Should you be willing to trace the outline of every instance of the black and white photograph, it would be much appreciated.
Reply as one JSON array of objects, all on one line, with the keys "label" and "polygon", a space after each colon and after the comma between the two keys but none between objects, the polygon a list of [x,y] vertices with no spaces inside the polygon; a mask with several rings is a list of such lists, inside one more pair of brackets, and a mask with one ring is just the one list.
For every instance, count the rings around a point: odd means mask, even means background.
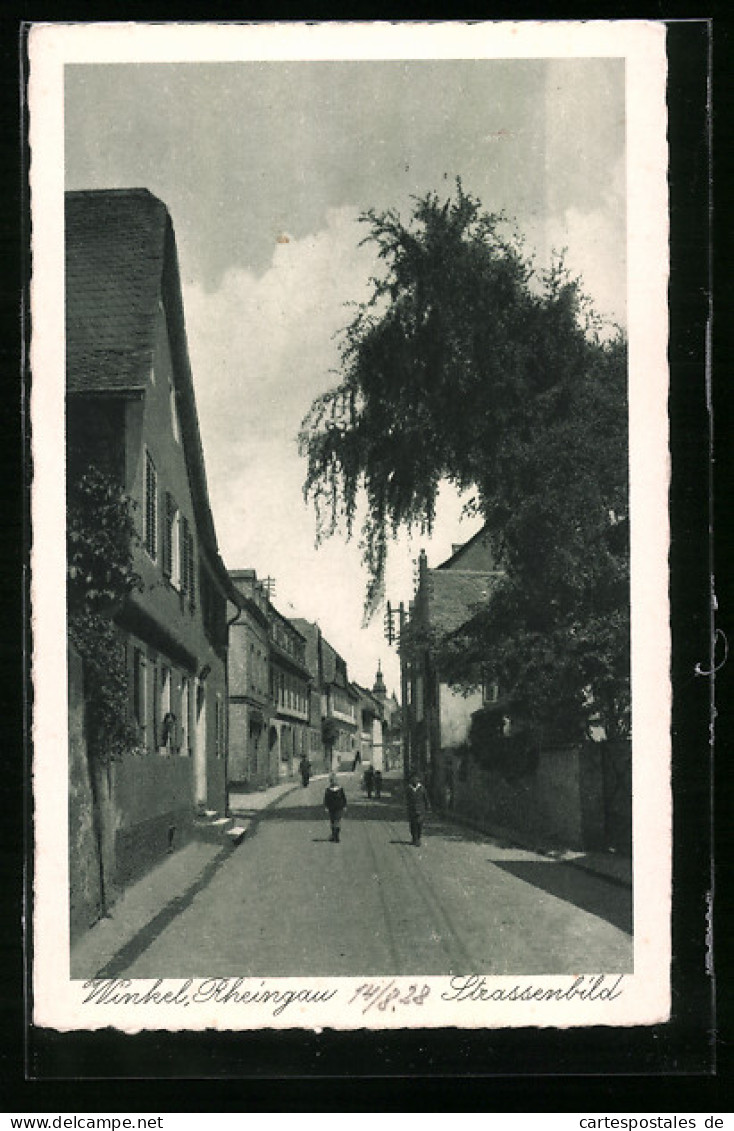
[{"label": "black and white photograph", "polygon": [[533,24],[36,25],[29,36],[32,217],[34,792],[35,817],[34,1021],[57,1029],[463,1028],[651,1024],[668,1018],[670,880],[666,151],[664,28],[651,22]]}]

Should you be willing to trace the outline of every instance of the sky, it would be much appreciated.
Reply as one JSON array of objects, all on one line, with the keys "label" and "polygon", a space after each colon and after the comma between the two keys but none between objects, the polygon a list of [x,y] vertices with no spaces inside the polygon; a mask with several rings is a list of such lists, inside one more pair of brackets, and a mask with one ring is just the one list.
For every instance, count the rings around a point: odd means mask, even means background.
[{"label": "sky", "polygon": [[[275,580],[275,603],[284,614],[314,620],[348,663],[350,677],[370,687],[379,661],[390,689],[399,691],[398,655],[384,640],[381,614],[363,628],[364,575],[358,543],[336,536],[316,549],[314,512],[302,499],[305,463],[296,450],[299,427],[313,399],[337,382],[338,333],[350,320],[349,305],[368,297],[370,276],[379,268],[357,217],[367,208],[395,208],[407,219],[414,195],[451,193],[456,178],[491,211],[506,210],[542,266],[561,248],[599,313],[624,326],[626,318],[625,155],[625,63],[616,59],[446,60],[68,65],[65,69],[65,146],[67,189],[145,187],[165,202],[172,217],[179,255],[188,340],[212,507],[220,549],[229,569],[252,567]],[[394,603],[412,597],[417,553],[422,546],[435,566],[478,529],[478,520],[461,519],[461,500],[448,488],[442,492],[434,535],[400,539],[389,555],[386,595]]]}]

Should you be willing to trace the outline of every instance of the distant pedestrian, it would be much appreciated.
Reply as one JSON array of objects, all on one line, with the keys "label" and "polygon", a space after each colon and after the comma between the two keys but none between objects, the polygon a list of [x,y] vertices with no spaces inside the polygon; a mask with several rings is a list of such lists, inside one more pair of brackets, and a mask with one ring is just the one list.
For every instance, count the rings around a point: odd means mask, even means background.
[{"label": "distant pedestrian", "polygon": [[417,847],[421,844],[422,831],[425,818],[430,809],[430,804],[427,792],[416,771],[412,771],[410,775],[406,793],[407,808],[412,844]]},{"label": "distant pedestrian", "polygon": [[382,781],[382,774],[380,770],[374,770],[374,785],[375,795],[378,800],[381,797]]},{"label": "distant pedestrian", "polygon": [[300,761],[299,766],[303,787],[307,787],[309,783],[311,771],[311,765],[310,761],[306,755],[303,755]]},{"label": "distant pedestrian", "polygon": [[342,815],[347,806],[347,800],[343,788],[337,784],[336,774],[330,773],[329,782],[324,795],[324,804],[329,816],[331,827],[331,842],[340,843],[340,831]]},{"label": "distant pedestrian", "polygon": [[374,769],[370,763],[365,770],[363,779],[368,798],[371,799],[374,786]]}]

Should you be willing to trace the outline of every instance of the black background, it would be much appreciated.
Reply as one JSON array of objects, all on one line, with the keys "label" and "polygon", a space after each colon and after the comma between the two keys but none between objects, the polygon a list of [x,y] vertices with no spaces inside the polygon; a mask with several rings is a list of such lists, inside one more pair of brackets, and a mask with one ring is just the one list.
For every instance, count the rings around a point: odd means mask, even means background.
[{"label": "black background", "polygon": [[[431,5],[352,5],[347,13],[323,2],[305,6],[179,5],[129,3],[124,6],[45,4],[5,14],[0,23],[2,57],[0,138],[4,209],[0,215],[4,412],[0,414],[4,525],[0,551],[6,594],[0,690],[0,822],[4,891],[2,946],[2,1109],[15,1112],[419,1111],[722,1112],[729,1110],[731,1067],[729,1048],[731,935],[726,870],[730,852],[731,770],[724,750],[730,664],[717,673],[717,838],[715,983],[706,970],[705,898],[712,885],[711,680],[695,670],[711,668],[711,574],[716,564],[717,623],[726,634],[731,615],[729,597],[731,402],[727,366],[732,356],[730,182],[731,23],[725,12],[708,21],[677,5],[562,5],[551,13],[535,4],[461,4],[450,12]],[[21,380],[24,336],[19,316],[29,273],[27,168],[22,101],[24,20],[151,20],[648,18],[668,20],[671,259],[671,596],[673,627],[673,772],[674,806],[673,1019],[654,1028],[368,1033],[142,1034],[132,1037],[113,1032],[58,1034],[31,1027],[27,959],[22,942],[31,845],[30,746],[23,735],[33,711],[27,669],[29,634],[25,569],[31,536],[28,518],[29,424],[22,410],[29,379]],[[710,464],[711,421],[707,408],[705,340],[712,283],[715,300],[714,340],[715,465]],[[712,151],[716,207],[711,245]],[[715,545],[709,532],[715,516]]]}]

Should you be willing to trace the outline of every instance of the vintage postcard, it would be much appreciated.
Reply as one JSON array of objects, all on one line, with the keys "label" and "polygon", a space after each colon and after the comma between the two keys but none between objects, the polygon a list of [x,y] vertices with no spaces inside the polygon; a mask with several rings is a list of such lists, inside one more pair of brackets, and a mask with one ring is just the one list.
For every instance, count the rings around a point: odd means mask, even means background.
[{"label": "vintage postcard", "polygon": [[32,216],[31,345],[34,880],[32,922],[34,1024],[57,1029],[347,1029],[632,1026],[669,1018],[671,865],[667,353],[668,219],[664,24],[614,21],[462,24],[35,24],[28,35]]}]

